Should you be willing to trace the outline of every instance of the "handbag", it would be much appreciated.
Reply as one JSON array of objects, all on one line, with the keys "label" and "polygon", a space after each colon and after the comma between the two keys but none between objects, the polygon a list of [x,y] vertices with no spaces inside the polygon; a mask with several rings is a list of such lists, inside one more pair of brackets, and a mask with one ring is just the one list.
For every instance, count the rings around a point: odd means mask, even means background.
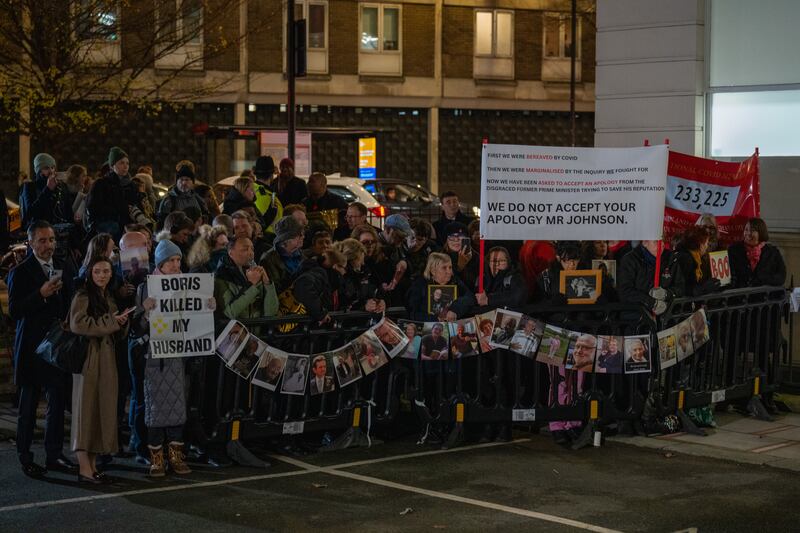
[{"label": "handbag", "polygon": [[88,348],[88,338],[74,333],[69,330],[66,323],[56,320],[49,329],[46,335],[36,350],[37,355],[47,363],[60,369],[65,372],[74,374],[81,373],[87,356]]}]

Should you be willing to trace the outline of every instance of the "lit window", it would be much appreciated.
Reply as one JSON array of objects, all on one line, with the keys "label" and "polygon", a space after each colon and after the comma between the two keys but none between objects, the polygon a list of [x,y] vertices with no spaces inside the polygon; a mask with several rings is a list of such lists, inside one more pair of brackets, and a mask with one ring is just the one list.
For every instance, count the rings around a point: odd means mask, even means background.
[{"label": "lit window", "polygon": [[513,13],[509,11],[501,11],[497,10],[489,11],[480,10],[476,12],[475,29],[475,55],[487,57],[513,57]]},{"label": "lit window", "polygon": [[76,21],[76,31],[78,36],[81,40],[92,41],[102,41],[115,42],[119,40],[118,25],[118,12],[114,5],[110,3],[99,3],[95,0],[80,0],[77,5]]},{"label": "lit window", "polygon": [[[306,71],[311,74],[328,74],[328,36],[327,32],[328,22],[328,3],[324,0],[318,0],[304,1],[298,0],[295,5],[294,17],[296,21],[305,19],[306,35]],[[286,33],[284,24],[284,50],[285,52]],[[284,73],[286,68],[284,52]]]},{"label": "lit window", "polygon": [[566,14],[546,14],[544,22],[544,57],[558,59],[571,58],[573,45],[577,43],[577,53],[576,58],[580,58],[580,19],[577,20],[577,42],[573,44],[573,39],[571,33],[571,16]]},{"label": "lit window", "polygon": [[379,52],[400,50],[400,6],[379,5],[361,5],[361,18],[360,47],[362,51],[372,51]]}]

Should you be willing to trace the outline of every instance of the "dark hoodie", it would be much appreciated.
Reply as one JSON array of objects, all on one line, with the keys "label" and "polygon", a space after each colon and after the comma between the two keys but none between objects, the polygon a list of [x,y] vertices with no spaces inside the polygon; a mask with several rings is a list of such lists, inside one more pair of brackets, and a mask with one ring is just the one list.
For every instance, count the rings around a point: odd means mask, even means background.
[{"label": "dark hoodie", "polygon": [[335,270],[322,267],[322,257],[313,257],[303,261],[299,268],[292,288],[295,299],[304,305],[308,315],[318,321],[323,319],[328,313],[339,309],[338,300],[338,293],[341,283],[341,278]]},{"label": "dark hoodie", "polygon": [[20,195],[20,210],[22,215],[21,228],[26,229],[31,222],[44,220],[52,224],[65,223],[73,223],[72,207],[66,185],[58,181],[55,189],[51,191],[47,186],[47,179],[39,174],[36,174],[33,181],[24,183]]},{"label": "dark hoodie", "polygon": [[129,206],[139,204],[139,193],[129,176],[121,177],[111,170],[108,174],[94,182],[87,198],[87,215],[92,226],[101,223],[116,223],[121,227],[131,222],[129,211]]}]

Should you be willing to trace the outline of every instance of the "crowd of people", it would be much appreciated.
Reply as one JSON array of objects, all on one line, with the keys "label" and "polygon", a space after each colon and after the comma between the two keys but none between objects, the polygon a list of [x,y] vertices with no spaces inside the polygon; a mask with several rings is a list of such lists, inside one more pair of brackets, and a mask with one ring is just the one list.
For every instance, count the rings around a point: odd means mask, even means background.
[{"label": "crowd of people", "polygon": [[[23,184],[20,194],[21,216],[27,230],[28,254],[8,275],[10,317],[16,320],[15,377],[20,402],[16,446],[24,474],[37,478],[52,469],[77,474],[81,483],[110,483],[101,466],[126,447],[120,440],[119,422],[127,415],[130,437],[127,448],[153,477],[192,472],[185,461],[184,428],[187,419],[184,359],[151,359],[148,346],[149,316],[156,302],[147,295],[146,277],[191,272],[215,273],[213,307],[219,322],[302,312],[323,327],[336,311],[358,310],[379,314],[389,307],[405,306],[408,319],[431,322],[452,321],[501,307],[518,308],[531,303],[567,304],[558,282],[562,271],[591,269],[593,260],[616,260],[616,280],[605,273],[598,303],[620,301],[640,304],[656,314],[664,312],[671,297],[704,294],[725,289],[710,273],[708,253],[719,248],[716,222],[706,215],[661,251],[659,288],[654,288],[658,241],[619,241],[488,243],[485,263],[480,265],[478,222],[460,211],[458,194],[450,190],[441,195],[442,214],[434,221],[393,214],[380,221],[370,219],[363,203],[347,203],[327,190],[326,175],[314,172],[306,181],[295,176],[292,160],[283,158],[276,169],[271,157],[263,156],[231,186],[219,206],[213,188],[197,180],[197,167],[189,160],[176,163],[173,186],[161,201],[154,192],[152,169],[143,165],[131,176],[129,155],[114,146],[97,178],[91,180],[84,166],[71,165],[64,181],[57,177],[56,160],[44,152],[35,156],[33,180]],[[780,251],[770,243],[765,221],[754,217],[746,225],[741,240],[729,248],[733,287],[783,285],[787,273]],[[88,337],[88,355],[81,373],[69,376],[38,359],[35,350],[55,320],[65,321],[73,333]],[[43,391],[47,399],[44,467],[35,462],[31,450],[38,400]],[[71,389],[71,449],[77,454],[77,466],[63,452],[64,414]],[[146,249],[148,264],[125,269],[120,258],[133,249]],[[320,362],[315,358],[312,387],[327,389]],[[423,343],[423,354],[445,348]],[[477,286],[483,269],[483,291]],[[449,293],[436,286],[456,287]],[[560,424],[557,432],[573,426]]]}]

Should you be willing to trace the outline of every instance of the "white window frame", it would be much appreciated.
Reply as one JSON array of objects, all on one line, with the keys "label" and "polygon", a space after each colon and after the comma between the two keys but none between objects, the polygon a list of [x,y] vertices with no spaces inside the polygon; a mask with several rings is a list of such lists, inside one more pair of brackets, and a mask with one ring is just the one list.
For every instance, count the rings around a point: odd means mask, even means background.
[{"label": "white window frame", "polygon": [[[403,32],[403,13],[401,4],[379,3],[359,3],[358,20],[358,26],[356,34],[359,57],[359,75],[392,76],[402,76]],[[373,49],[362,48],[362,16],[364,8],[376,8],[378,12],[378,49]],[[397,30],[398,46],[397,50],[384,50],[384,9],[396,9],[398,14],[398,26]]]},{"label": "white window frame", "polygon": [[[473,21],[473,78],[478,79],[493,79],[510,80],[514,79],[515,23],[514,11],[506,9],[491,9],[481,8],[474,10]],[[490,13],[492,17],[491,39],[492,43],[492,51],[488,53],[478,53],[478,17],[480,13]],[[510,44],[510,52],[506,54],[497,54],[497,47],[498,39],[497,24],[498,14],[509,14],[511,19],[509,40]]]},{"label": "white window frame", "polygon": [[[548,12],[544,14],[545,19],[542,30],[542,81],[564,81],[570,79],[571,57],[565,53],[567,44],[564,26],[571,24],[571,13]],[[559,31],[558,56],[547,56],[547,18],[559,20]],[[582,33],[582,21],[579,14],[576,23],[576,33],[574,41],[576,60],[576,80],[581,81]]]},{"label": "white window frame", "polygon": [[[199,2],[201,11],[200,26],[200,31],[196,38],[191,41],[183,42],[169,53],[156,52],[159,56],[155,62],[155,67],[159,69],[174,69],[185,68],[189,70],[203,70],[203,65],[204,37],[203,30],[204,18],[203,3]],[[155,21],[155,31],[162,27],[159,20],[161,11],[159,7],[167,2],[174,2],[176,15],[175,26],[175,37],[182,42],[184,38],[183,33],[184,19],[182,11],[182,4],[189,0],[160,0],[156,2]],[[165,42],[164,47],[171,46]],[[157,36],[158,40],[162,39]]]},{"label": "white window frame", "polygon": [[[107,65],[120,62],[121,58],[121,6],[116,4],[115,10],[116,32],[116,39],[105,39],[92,38],[84,40],[81,49],[81,54],[88,62],[101,65],[103,64]],[[74,12],[76,15],[85,9],[80,0],[73,5]],[[80,28],[76,27],[73,31],[78,39],[82,39],[79,32]],[[93,5],[90,0],[89,5]],[[98,23],[93,23],[95,27]]]},{"label": "white window frame", "polygon": [[[296,0],[295,7],[302,6],[302,18],[306,20],[306,70],[309,75],[327,75],[329,71],[329,47],[330,31],[329,4],[328,0]],[[310,33],[308,24],[310,5],[319,5],[324,7],[324,48],[311,48],[309,44]],[[283,6],[283,52],[282,56],[283,72],[286,73],[287,33],[287,23],[286,19],[287,13],[286,4],[284,1]]]}]

